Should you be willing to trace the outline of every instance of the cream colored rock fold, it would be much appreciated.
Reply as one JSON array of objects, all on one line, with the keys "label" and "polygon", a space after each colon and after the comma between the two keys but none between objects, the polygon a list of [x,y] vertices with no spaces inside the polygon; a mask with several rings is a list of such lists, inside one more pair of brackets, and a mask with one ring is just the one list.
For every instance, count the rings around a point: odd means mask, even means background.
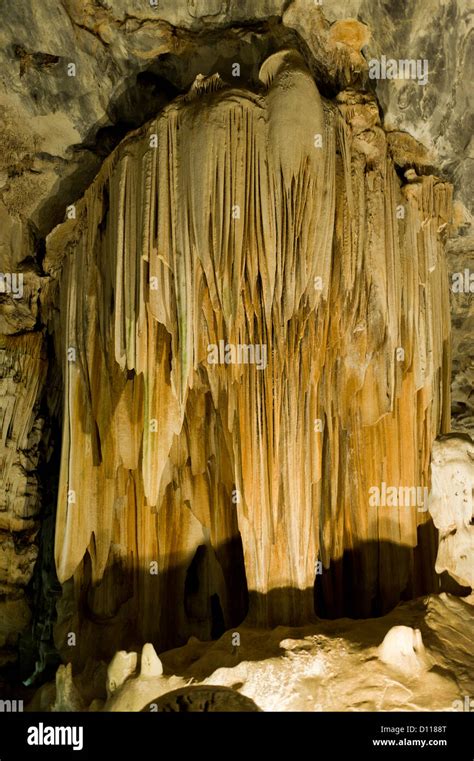
[{"label": "cream colored rock fold", "polygon": [[[146,127],[122,141],[78,205],[78,219],[56,228],[49,238],[46,264],[52,273],[66,250],[61,277],[61,310],[65,396],[62,456],[56,532],[56,564],[61,583],[73,578],[75,606],[86,587],[90,620],[109,623],[108,653],[127,645],[127,625],[144,641],[174,642],[192,633],[208,637],[217,595],[226,627],[236,624],[245,609],[245,582],[241,572],[240,533],[250,602],[249,619],[261,624],[299,623],[312,617],[316,559],[321,558],[325,569],[341,561],[345,551],[359,553],[356,577],[346,578],[327,570],[315,579],[338,606],[343,604],[343,587],[358,587],[362,612],[371,613],[376,597],[396,602],[402,592],[432,579],[430,552],[418,576],[413,568],[418,525],[427,521],[426,513],[406,507],[369,508],[369,488],[384,481],[397,486],[427,486],[431,441],[449,423],[448,291],[443,249],[437,229],[450,218],[451,188],[428,176],[401,188],[372,101],[349,91],[332,104],[322,99],[299,54],[285,50],[270,57],[261,68],[262,93],[224,87],[218,77],[198,79],[189,94],[176,100]],[[266,346],[266,369],[253,364],[210,364],[209,345]],[[206,546],[204,585],[195,598],[186,588],[186,573],[199,546]],[[95,625],[82,618],[84,637]],[[69,622],[56,633],[60,646]],[[149,573],[152,561],[158,561],[158,576]],[[76,361],[68,361],[67,348],[75,349]]]},{"label": "cream colored rock fold", "polygon": [[433,443],[431,465],[432,485],[429,504],[429,510],[435,525],[439,532],[439,543],[436,564],[437,573],[448,572],[461,585],[474,588],[474,444],[468,434],[452,434],[449,436],[441,437]]}]

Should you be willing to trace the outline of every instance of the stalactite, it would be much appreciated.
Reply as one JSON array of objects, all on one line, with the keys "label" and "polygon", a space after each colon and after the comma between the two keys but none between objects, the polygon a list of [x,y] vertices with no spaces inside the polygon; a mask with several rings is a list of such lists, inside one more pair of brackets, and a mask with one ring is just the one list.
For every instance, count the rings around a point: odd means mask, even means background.
[{"label": "stalactite", "polygon": [[[189,95],[178,98],[142,129],[128,136],[107,160],[77,208],[77,218],[57,227],[49,237],[45,266],[60,284],[61,307],[54,330],[64,374],[64,422],[56,534],[56,564],[65,593],[56,639],[61,650],[72,626],[86,643],[100,624],[109,624],[107,641],[93,641],[98,658],[140,639],[166,646],[192,635],[211,636],[211,603],[206,621],[189,620],[185,604],[186,575],[199,547],[205,546],[204,595],[219,602],[226,628],[243,620],[249,595],[248,621],[264,625],[301,623],[314,617],[314,584],[323,612],[368,615],[412,592],[426,591],[432,582],[433,534],[426,513],[412,507],[374,507],[369,504],[370,489],[383,483],[399,487],[428,487],[430,447],[435,436],[449,427],[449,310],[446,268],[439,228],[450,219],[451,187],[429,176],[401,185],[373,99],[348,91],[332,102],[323,99],[298,53],[283,50],[263,63],[259,93],[225,87],[218,79],[200,80]],[[254,363],[218,363],[224,345],[254,350]],[[425,561],[416,554],[422,541]]]}]

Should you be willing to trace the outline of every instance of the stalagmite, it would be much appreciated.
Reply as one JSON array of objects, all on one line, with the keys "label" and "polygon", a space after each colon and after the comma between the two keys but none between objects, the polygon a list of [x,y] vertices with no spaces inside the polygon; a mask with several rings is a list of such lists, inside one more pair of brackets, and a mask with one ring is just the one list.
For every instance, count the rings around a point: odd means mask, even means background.
[{"label": "stalagmite", "polygon": [[84,705],[80,695],[73,681],[72,666],[70,663],[65,665],[60,666],[56,674],[56,692],[55,701],[51,709],[53,712],[76,711],[80,711],[84,709]]},{"label": "stalagmite", "polygon": [[146,643],[143,647],[142,651],[140,673],[141,677],[147,677],[152,678],[161,676],[163,672],[163,668],[161,662],[156,653],[155,649],[151,643]]},{"label": "stalagmite", "polygon": [[128,677],[135,673],[137,662],[137,653],[131,652],[119,651],[114,656],[107,669],[107,693],[110,698],[124,683]]},{"label": "stalagmite", "polygon": [[[137,711],[143,710],[146,705],[172,690],[183,686],[186,681],[178,676],[173,676],[164,677],[162,665],[151,643],[146,643],[142,649],[141,665],[139,673],[134,669],[129,672],[119,670],[117,674],[117,655],[133,657],[127,661],[127,665],[137,661],[138,653],[117,653],[108,668],[108,680],[107,699],[100,709],[106,712]],[[110,688],[111,679],[116,673],[120,679],[114,682],[115,686],[112,692]],[[154,704],[149,710],[157,710]],[[94,710],[91,706],[88,710]],[[115,666],[111,668],[114,662]]]},{"label": "stalagmite", "polygon": [[405,626],[394,626],[388,632],[378,650],[378,655],[381,661],[402,672],[409,677],[414,676],[418,676],[429,669],[430,664],[425,651],[420,630]]},{"label": "stalagmite", "polygon": [[[50,318],[64,379],[63,437],[56,529],[56,566],[64,590],[55,643],[63,651],[67,631],[79,631],[79,646],[67,656],[80,661],[89,650],[103,658],[139,640],[163,647],[185,642],[191,634],[208,639],[243,621],[260,625],[307,623],[317,612],[368,616],[388,610],[402,597],[428,592],[434,585],[435,538],[424,503],[369,505],[369,490],[384,484],[410,492],[429,487],[430,448],[435,437],[449,428],[449,302],[441,230],[451,216],[451,186],[427,175],[401,185],[373,96],[346,89],[332,102],[321,96],[300,55],[290,49],[273,55],[261,65],[259,92],[226,87],[218,76],[198,78],[188,94],[176,99],[143,128],[128,136],[108,158],[69,220],[50,233],[44,266],[59,290],[60,312]],[[96,639],[94,632],[106,623],[107,639]]]}]

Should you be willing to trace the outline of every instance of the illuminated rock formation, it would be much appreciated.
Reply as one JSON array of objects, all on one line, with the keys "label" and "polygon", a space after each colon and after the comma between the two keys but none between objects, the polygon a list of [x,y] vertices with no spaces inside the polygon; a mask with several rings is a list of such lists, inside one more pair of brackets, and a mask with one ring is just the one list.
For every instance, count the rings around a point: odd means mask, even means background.
[{"label": "illuminated rock formation", "polygon": [[[45,264],[61,306],[50,322],[64,374],[63,438],[56,530],[56,565],[64,589],[55,640],[64,653],[67,632],[78,633],[78,648],[66,651],[74,660],[89,649],[106,656],[137,641],[168,645],[194,634],[209,638],[240,622],[248,612],[247,621],[263,625],[303,623],[314,616],[314,585],[323,613],[369,615],[390,608],[401,596],[427,592],[434,582],[435,539],[424,504],[369,506],[369,489],[384,484],[412,489],[428,487],[431,442],[449,426],[449,303],[442,234],[451,213],[451,185],[411,172],[411,181],[401,184],[399,132],[386,139],[373,96],[343,90],[333,102],[322,98],[299,53],[284,50],[263,62],[259,92],[224,87],[218,76],[198,78],[190,92],[171,103],[153,121],[125,139],[107,160],[69,219],[49,236]],[[106,624],[108,637],[97,639],[97,626]]]},{"label": "illuminated rock formation", "polygon": [[428,670],[431,665],[427,657],[423,643],[420,630],[405,626],[394,626],[387,633],[382,643],[378,649],[378,654],[381,661],[385,663],[408,676],[418,676]]},{"label": "illuminated rock formation", "polygon": [[439,573],[446,571],[461,585],[474,587],[474,503],[473,499],[474,487],[474,444],[468,435],[453,434],[442,437],[433,443],[431,468],[432,476],[432,488],[430,496],[429,509],[435,525],[439,531],[439,544],[435,570]]}]

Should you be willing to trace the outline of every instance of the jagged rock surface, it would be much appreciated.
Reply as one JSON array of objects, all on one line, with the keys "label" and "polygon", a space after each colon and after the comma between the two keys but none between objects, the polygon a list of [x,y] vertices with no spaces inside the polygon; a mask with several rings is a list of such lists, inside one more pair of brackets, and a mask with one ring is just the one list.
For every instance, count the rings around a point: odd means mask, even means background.
[{"label": "jagged rock surface", "polygon": [[0,468],[2,473],[0,492],[0,664],[7,662],[14,656],[19,634],[24,631],[30,622],[31,616],[25,590],[32,577],[38,553],[37,538],[41,505],[37,469],[44,423],[38,402],[46,380],[47,360],[43,344],[43,336],[39,333],[26,333],[14,339],[7,336],[0,338],[0,396],[2,400],[2,428]]}]

